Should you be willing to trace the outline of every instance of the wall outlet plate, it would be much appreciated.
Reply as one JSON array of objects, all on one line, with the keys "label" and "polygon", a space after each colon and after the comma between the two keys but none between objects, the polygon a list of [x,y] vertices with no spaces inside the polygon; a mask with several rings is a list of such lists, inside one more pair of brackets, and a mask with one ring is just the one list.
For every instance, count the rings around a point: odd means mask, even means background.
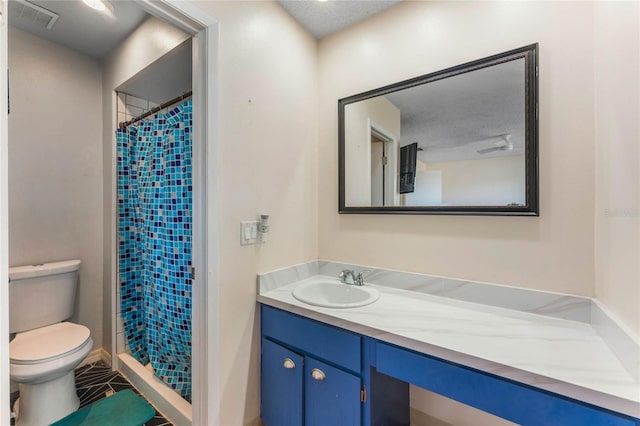
[{"label": "wall outlet plate", "polygon": [[250,245],[258,243],[258,221],[241,221],[241,226],[240,245]]}]

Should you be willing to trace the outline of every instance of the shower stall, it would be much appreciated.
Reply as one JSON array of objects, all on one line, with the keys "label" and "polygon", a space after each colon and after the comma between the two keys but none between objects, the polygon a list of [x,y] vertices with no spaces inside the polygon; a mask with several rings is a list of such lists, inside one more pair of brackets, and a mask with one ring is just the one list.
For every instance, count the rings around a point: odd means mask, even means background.
[{"label": "shower stall", "polygon": [[125,106],[131,103],[143,108],[144,112],[134,117],[128,114],[116,130],[117,152],[117,204],[118,314],[121,321],[117,346],[119,368],[138,387],[162,394],[174,402],[169,402],[173,409],[189,411],[192,394],[191,336],[192,332],[192,213],[193,207],[192,184],[192,104],[189,92],[159,105],[130,95],[118,94]]}]

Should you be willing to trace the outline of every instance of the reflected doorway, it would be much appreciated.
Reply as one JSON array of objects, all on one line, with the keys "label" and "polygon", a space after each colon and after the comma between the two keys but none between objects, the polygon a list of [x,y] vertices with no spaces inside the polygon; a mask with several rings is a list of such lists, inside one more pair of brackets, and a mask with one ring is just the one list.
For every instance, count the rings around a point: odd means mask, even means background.
[{"label": "reflected doorway", "polygon": [[387,134],[382,130],[373,125],[370,127],[371,157],[371,206],[395,206],[398,193],[397,186],[397,151],[398,149],[396,139]]}]

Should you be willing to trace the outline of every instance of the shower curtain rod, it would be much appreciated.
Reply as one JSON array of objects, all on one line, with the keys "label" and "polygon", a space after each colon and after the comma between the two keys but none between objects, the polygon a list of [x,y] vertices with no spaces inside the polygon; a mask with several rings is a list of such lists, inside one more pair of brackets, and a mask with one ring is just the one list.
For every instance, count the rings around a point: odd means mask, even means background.
[{"label": "shower curtain rod", "polygon": [[189,97],[192,96],[192,91],[188,91],[152,109],[128,121],[119,123],[119,128],[124,129],[130,125],[145,118],[158,112],[168,107]]}]

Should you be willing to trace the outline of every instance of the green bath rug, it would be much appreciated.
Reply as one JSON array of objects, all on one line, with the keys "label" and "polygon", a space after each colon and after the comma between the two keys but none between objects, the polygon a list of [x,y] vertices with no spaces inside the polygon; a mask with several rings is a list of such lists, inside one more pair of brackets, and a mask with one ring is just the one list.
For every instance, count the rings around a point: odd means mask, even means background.
[{"label": "green bath rug", "polygon": [[140,426],[152,418],[155,414],[155,409],[139,396],[130,389],[117,392],[113,395],[91,404],[71,414],[51,425],[52,426]]}]

